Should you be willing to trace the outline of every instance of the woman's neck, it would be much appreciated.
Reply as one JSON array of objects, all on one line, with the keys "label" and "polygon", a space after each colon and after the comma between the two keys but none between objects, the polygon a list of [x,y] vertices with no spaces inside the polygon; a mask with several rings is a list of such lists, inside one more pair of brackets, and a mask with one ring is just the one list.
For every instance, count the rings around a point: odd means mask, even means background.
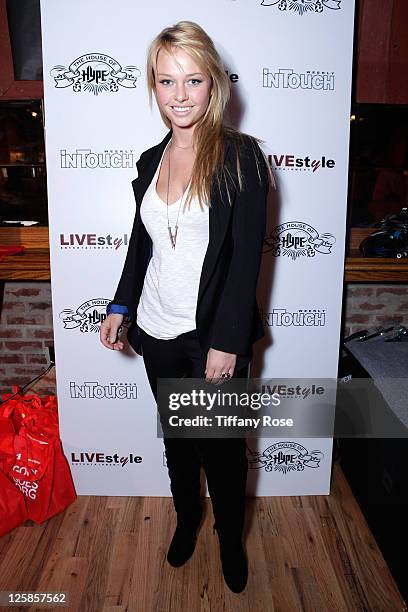
[{"label": "woman's neck", "polygon": [[184,149],[188,150],[193,148],[193,130],[194,126],[191,128],[183,129],[176,126],[172,126],[172,147],[179,149]]}]

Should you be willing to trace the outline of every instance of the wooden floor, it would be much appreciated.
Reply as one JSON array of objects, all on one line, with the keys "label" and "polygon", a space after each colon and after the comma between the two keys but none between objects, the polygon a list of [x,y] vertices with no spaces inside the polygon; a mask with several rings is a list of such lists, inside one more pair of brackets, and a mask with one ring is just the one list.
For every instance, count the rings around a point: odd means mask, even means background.
[{"label": "wooden floor", "polygon": [[[0,539],[0,591],[68,591],[71,603],[68,608],[51,608],[85,612],[185,612],[205,611],[298,612],[402,611],[407,609],[380,553],[338,464],[334,464],[331,496],[248,498],[246,546],[249,560],[249,578],[246,590],[238,595],[230,592],[223,582],[218,552],[218,539],[212,528],[213,521],[210,502],[206,499],[206,513],[194,555],[184,567],[176,569],[168,565],[165,556],[176,523],[171,498],[92,497],[82,496],[62,514],[41,525],[24,525]],[[13,608],[9,610],[38,610],[38,607]]]}]

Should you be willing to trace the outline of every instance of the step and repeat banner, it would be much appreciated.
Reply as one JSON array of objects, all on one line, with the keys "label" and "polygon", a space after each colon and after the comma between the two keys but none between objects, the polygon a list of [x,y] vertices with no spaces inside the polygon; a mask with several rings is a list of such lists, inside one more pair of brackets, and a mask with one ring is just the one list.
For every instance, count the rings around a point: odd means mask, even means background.
[{"label": "step and repeat banner", "polygon": [[[79,494],[171,496],[162,438],[157,438],[156,408],[141,359],[129,346],[124,352],[106,350],[99,340],[99,328],[116,288],[124,262],[135,210],[131,181],[137,176],[136,163],[142,151],[159,142],[167,131],[156,108],[149,109],[145,69],[146,50],[152,39],[165,27],[181,20],[197,21],[214,40],[231,82],[232,96],[228,116],[243,131],[262,139],[277,181],[277,192],[271,191],[258,292],[258,298],[266,334],[255,346],[251,377],[305,379],[303,384],[286,390],[301,402],[307,397],[325,393],[325,387],[312,381],[337,378],[344,263],[354,7],[353,0],[207,0],[203,2],[157,0],[149,5],[122,0],[120,13],[109,0],[41,0],[52,290],[58,400],[62,441]],[[258,495],[309,495],[330,493],[332,438],[279,438],[248,439],[249,476],[248,493]]]}]

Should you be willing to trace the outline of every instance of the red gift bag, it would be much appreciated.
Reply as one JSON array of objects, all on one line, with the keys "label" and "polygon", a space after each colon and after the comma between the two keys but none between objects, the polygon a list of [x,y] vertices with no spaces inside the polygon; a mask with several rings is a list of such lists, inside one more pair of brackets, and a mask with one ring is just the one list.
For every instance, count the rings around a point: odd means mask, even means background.
[{"label": "red gift bag", "polygon": [[[46,396],[44,399],[35,394],[29,395],[22,395],[18,391],[18,387],[13,385],[13,390],[11,394],[3,394],[2,398],[5,403],[4,409],[10,412],[15,431],[18,432],[22,421],[25,417],[42,410],[46,410],[55,413],[57,425],[58,425],[57,398],[54,396]],[[1,410],[2,406],[0,406],[0,414]]]},{"label": "red gift bag", "polygon": [[22,421],[25,417],[42,408],[41,398],[36,395],[22,395],[18,390],[19,386],[13,386],[12,393],[2,395],[3,402],[0,406],[0,470],[6,473],[10,470],[13,465],[14,457],[15,456],[13,443],[15,434],[19,431]]},{"label": "red gift bag", "polygon": [[0,471],[0,537],[4,535],[22,523],[28,518],[26,506],[23,494],[12,484],[5,474]]},{"label": "red gift bag", "polygon": [[15,456],[14,445],[15,431],[11,417],[14,408],[7,403],[4,407],[0,407],[0,537],[4,535],[20,524],[24,523],[28,516],[24,496],[6,476],[14,464]]},{"label": "red gift bag", "polygon": [[13,444],[15,433],[15,431],[11,416],[13,408],[7,405],[3,409],[0,405],[0,472],[7,474],[13,465],[14,457],[14,448]]},{"label": "red gift bag", "polygon": [[51,396],[45,396],[42,400],[42,404],[43,408],[51,411],[57,413],[57,397],[53,395],[49,395]]},{"label": "red gift bag", "polygon": [[29,518],[38,523],[42,523],[49,518],[62,511],[76,499],[76,493],[68,462],[64,455],[55,420],[55,415],[40,412],[29,416],[24,419],[18,435],[14,437],[15,459],[14,464],[8,475],[24,495]]}]

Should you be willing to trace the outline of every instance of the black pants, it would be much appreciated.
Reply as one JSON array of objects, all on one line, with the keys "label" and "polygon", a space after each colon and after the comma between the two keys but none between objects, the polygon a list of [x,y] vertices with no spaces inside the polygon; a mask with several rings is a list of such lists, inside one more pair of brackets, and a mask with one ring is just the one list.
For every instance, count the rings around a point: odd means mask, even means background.
[{"label": "black pants", "polygon": [[[208,488],[212,503],[216,529],[219,534],[224,536],[241,537],[244,525],[245,505],[245,497],[248,463],[246,455],[246,438],[164,438],[164,443],[171,488],[178,524],[195,528],[198,524],[201,513],[200,490],[200,468],[203,467],[207,480]],[[157,379],[179,377],[204,378],[207,356],[201,349],[196,330],[185,333],[172,340],[162,340],[154,338],[141,329],[141,339],[144,363],[151,388],[157,402]],[[234,373],[234,377],[247,378],[248,365]]]}]

